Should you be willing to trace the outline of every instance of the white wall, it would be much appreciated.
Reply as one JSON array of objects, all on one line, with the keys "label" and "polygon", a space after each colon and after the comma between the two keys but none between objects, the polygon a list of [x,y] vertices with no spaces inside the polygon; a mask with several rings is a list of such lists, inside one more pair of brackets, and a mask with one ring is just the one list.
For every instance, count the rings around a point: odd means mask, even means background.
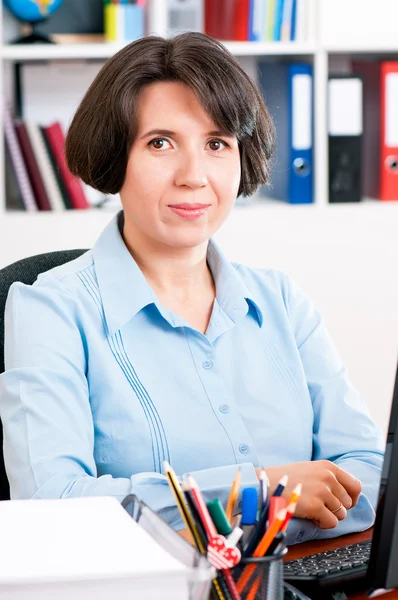
[{"label": "white wall", "polygon": [[[334,340],[348,367],[351,379],[363,396],[374,418],[383,428],[387,427],[397,360],[398,338],[398,203],[381,204],[376,202],[362,205],[317,207],[311,206],[263,206],[237,207],[216,237],[230,258],[253,266],[278,268],[292,275],[322,312]],[[10,214],[0,218],[0,267],[25,256],[50,250],[78,247],[91,247],[102,229],[111,218],[111,214],[98,211],[83,212],[73,211],[58,216],[50,213],[27,216],[23,214]]]}]

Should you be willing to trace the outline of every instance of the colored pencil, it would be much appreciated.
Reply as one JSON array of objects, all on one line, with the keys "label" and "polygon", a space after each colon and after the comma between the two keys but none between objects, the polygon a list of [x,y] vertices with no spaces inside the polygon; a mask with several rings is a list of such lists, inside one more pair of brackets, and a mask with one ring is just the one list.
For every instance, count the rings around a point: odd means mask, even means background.
[{"label": "colored pencil", "polygon": [[[269,547],[280,528],[286,517],[287,510],[283,509],[278,514],[276,519],[272,522],[252,555],[254,557],[260,557],[264,556]],[[241,575],[238,581],[237,586],[239,592],[242,592],[247,584],[256,568],[257,565],[252,564],[246,566]]]},{"label": "colored pencil", "polygon": [[241,478],[241,471],[240,467],[239,467],[231,487],[231,490],[229,495],[225,512],[228,520],[231,524],[232,521],[233,513],[234,512],[236,503],[239,493]]}]

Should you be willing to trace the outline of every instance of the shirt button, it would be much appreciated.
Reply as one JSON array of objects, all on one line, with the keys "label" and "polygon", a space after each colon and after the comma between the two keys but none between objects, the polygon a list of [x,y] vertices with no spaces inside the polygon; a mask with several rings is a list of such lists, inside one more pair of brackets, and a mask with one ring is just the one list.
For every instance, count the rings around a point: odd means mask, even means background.
[{"label": "shirt button", "polygon": [[204,361],[203,360],[202,366],[206,369],[208,370],[212,368],[213,364],[213,362],[208,360]]},{"label": "shirt button", "polygon": [[243,454],[247,454],[249,450],[249,446],[246,444],[241,444],[239,447],[239,451]]},{"label": "shirt button", "polygon": [[215,320],[214,323],[215,326],[219,326],[220,323],[219,320]]},{"label": "shirt button", "polygon": [[223,404],[219,406],[219,408],[220,412],[225,413],[229,412],[229,406],[227,404]]}]

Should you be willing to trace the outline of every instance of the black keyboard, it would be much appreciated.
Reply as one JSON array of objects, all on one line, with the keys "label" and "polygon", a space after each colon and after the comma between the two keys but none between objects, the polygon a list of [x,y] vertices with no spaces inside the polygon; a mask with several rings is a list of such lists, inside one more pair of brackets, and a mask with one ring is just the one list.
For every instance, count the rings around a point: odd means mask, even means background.
[{"label": "black keyboard", "polygon": [[313,598],[318,591],[329,589],[343,590],[361,589],[361,582],[364,586],[371,549],[371,541],[358,543],[292,560],[284,563],[284,579],[296,587],[303,590]]}]

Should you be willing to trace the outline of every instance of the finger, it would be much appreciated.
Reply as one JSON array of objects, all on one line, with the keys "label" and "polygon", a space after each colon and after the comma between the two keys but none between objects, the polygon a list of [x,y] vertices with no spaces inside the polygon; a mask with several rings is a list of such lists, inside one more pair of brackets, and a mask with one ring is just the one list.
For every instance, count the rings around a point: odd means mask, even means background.
[{"label": "finger", "polygon": [[325,502],[325,506],[339,521],[344,520],[347,515],[347,510],[339,499],[331,492],[327,496]]},{"label": "finger", "polygon": [[321,529],[332,529],[336,527],[339,521],[337,517],[325,506],[324,506],[319,509],[318,513],[310,519]]},{"label": "finger", "polygon": [[362,485],[360,481],[352,475],[340,467],[335,465],[335,473],[336,478],[339,482],[345,489],[352,499],[352,506],[354,507],[358,500],[360,494],[362,490]]},{"label": "finger", "polygon": [[351,497],[346,490],[334,476],[334,480],[329,487],[332,493],[339,501],[343,505],[345,509],[349,510],[353,505],[353,501]]}]

